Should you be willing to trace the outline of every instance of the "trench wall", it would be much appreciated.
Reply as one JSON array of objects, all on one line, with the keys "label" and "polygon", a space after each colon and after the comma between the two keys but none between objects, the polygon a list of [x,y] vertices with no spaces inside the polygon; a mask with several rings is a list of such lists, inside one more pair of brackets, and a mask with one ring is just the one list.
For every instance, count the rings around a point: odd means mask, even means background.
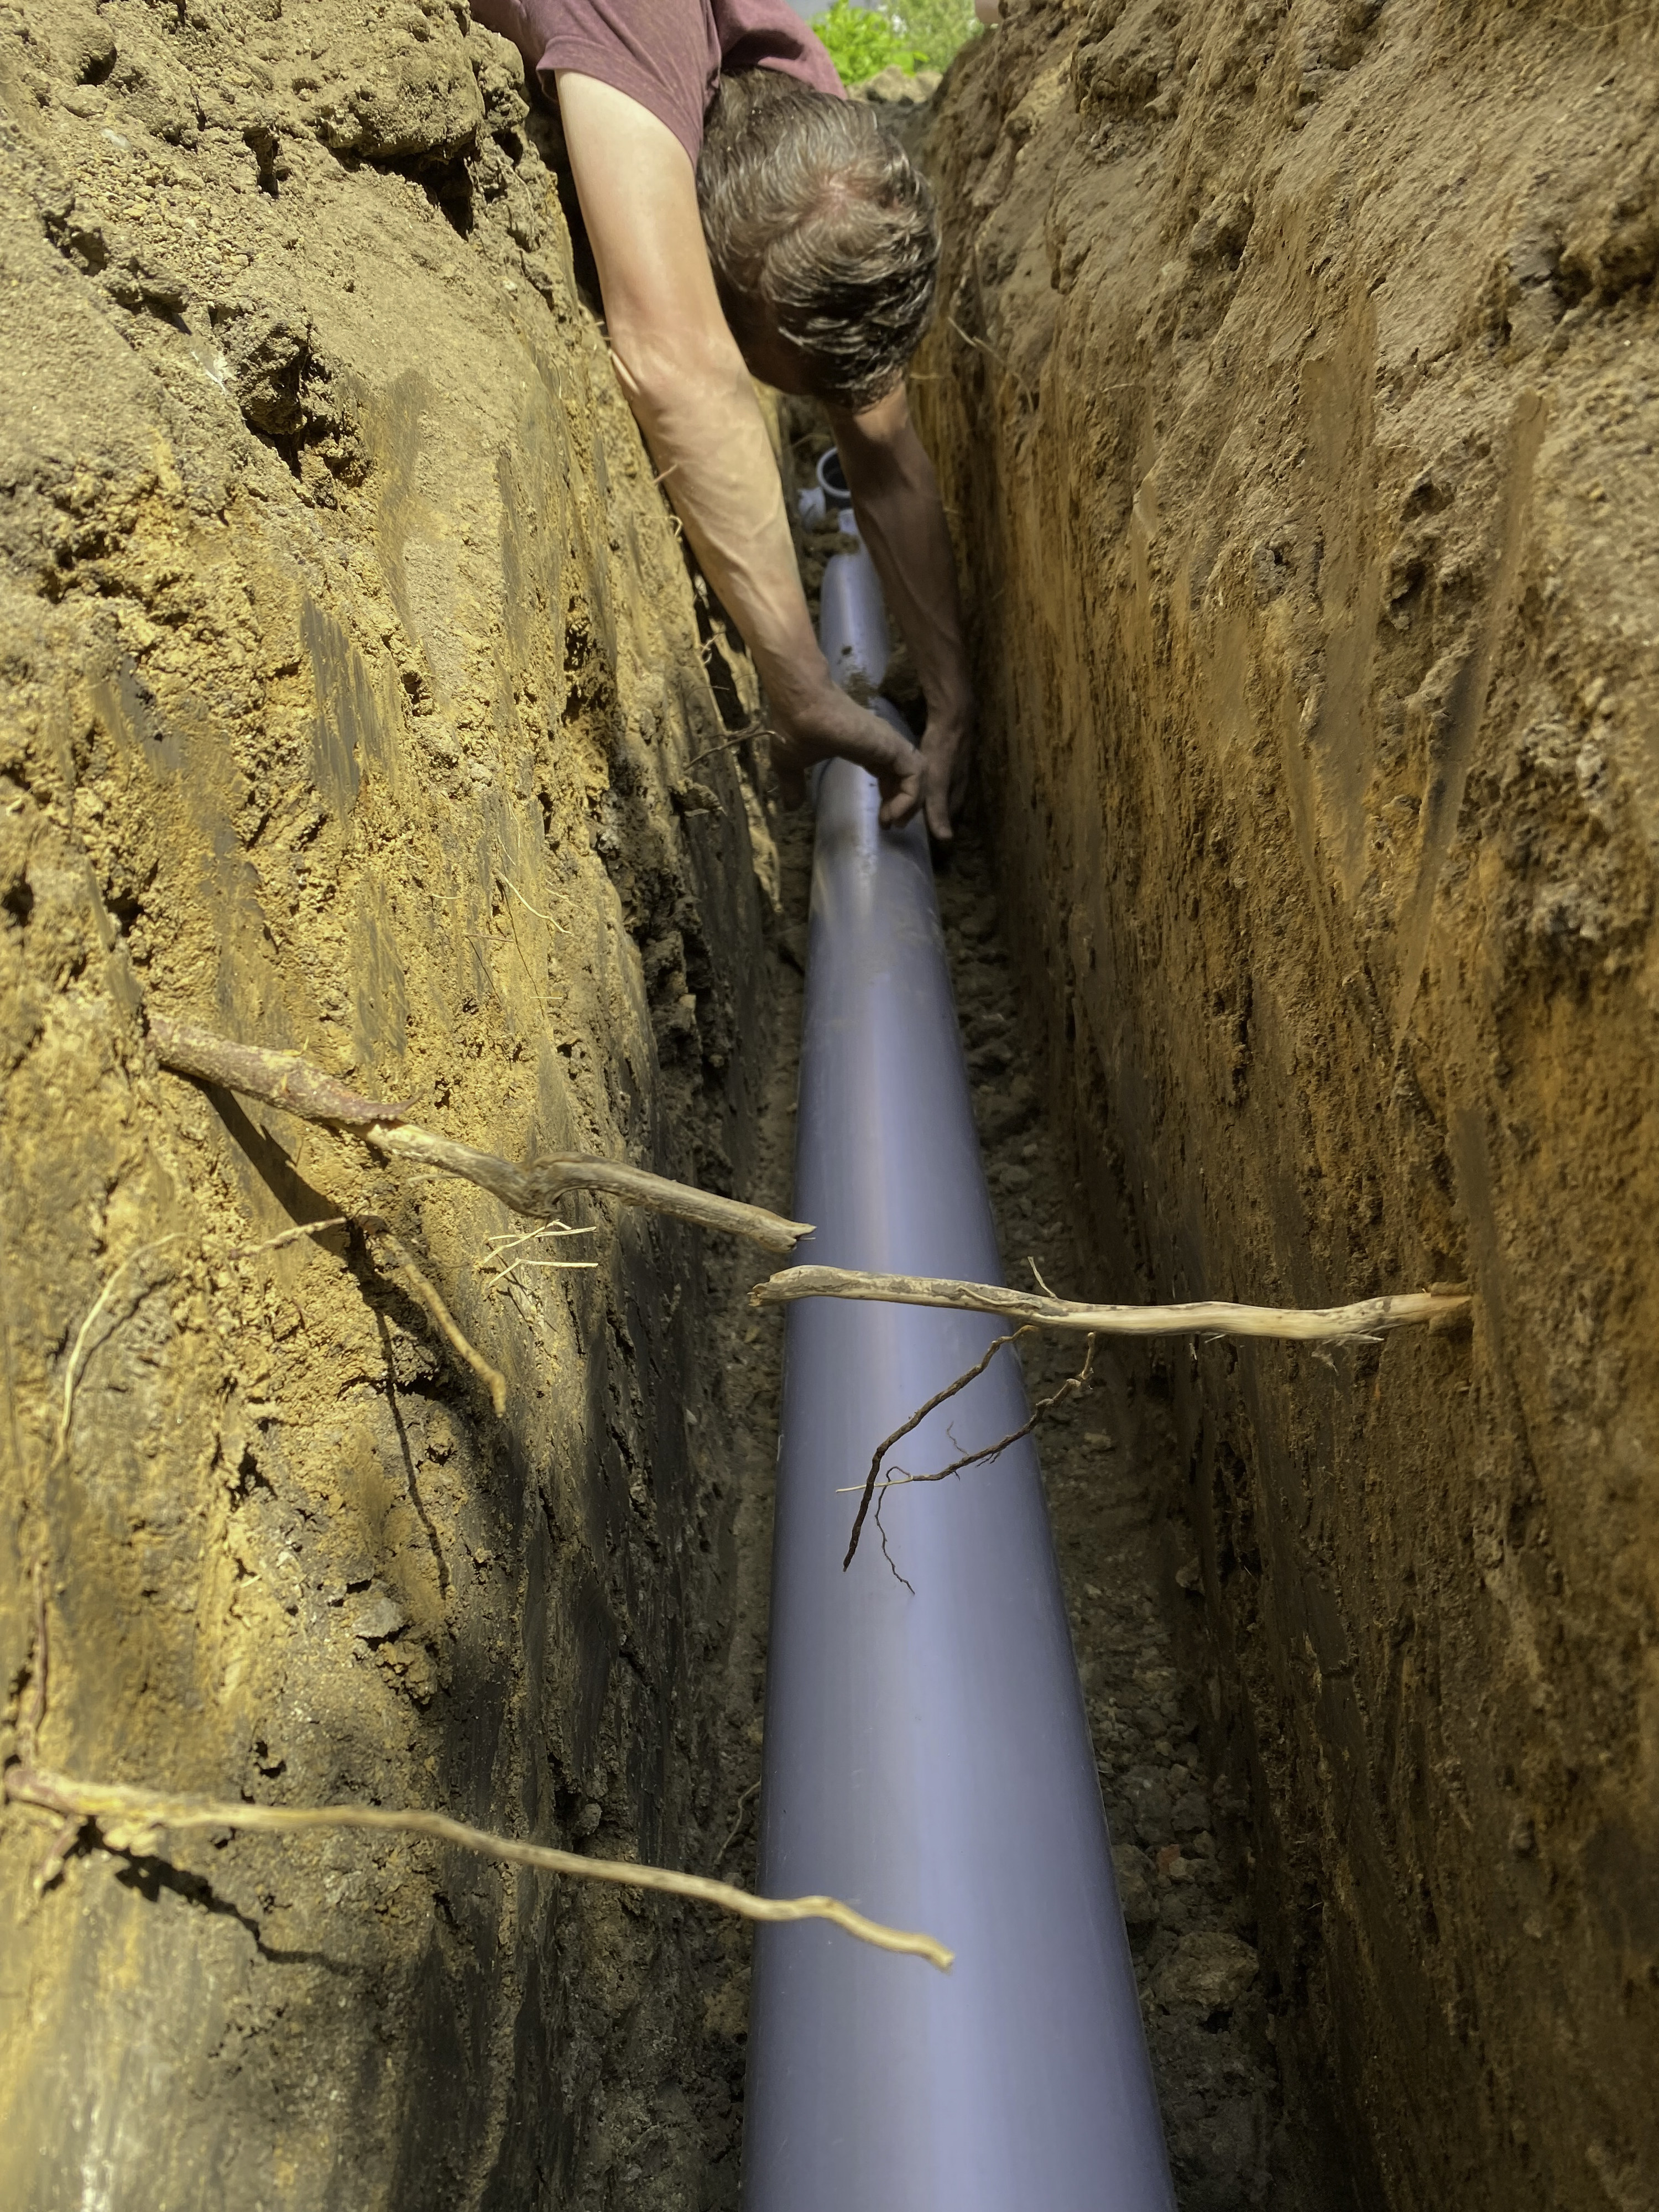
[{"label": "trench wall", "polygon": [[1171,1398],[1177,1443],[1166,1476],[1170,1571],[1182,1565],[1235,1849],[1250,1855],[1279,2062],[1331,2202],[1401,2208],[1650,2207],[1659,2168],[1650,2066],[1659,2039],[1659,1527],[1654,879],[1659,829],[1659,115],[1650,9],[1117,0],[1082,8],[1013,0],[1008,25],[969,49],[947,79],[927,143],[948,234],[942,307],[913,386],[968,570],[982,717],[982,785],[1052,1086],[1069,1118],[1102,1296],[1322,1304],[1441,1280],[1473,1285],[1473,1330],[1318,1356],[1286,1347],[1182,1346],[1139,1371]]},{"label": "trench wall", "polygon": [[[725,730],[754,704],[752,678],[702,605],[574,273],[545,118],[530,112],[516,55],[442,0],[397,8],[311,0],[44,5],[0,7],[0,1754],[10,1760],[40,1678],[33,1577],[45,1591],[52,1659],[40,1761],[76,1775],[275,1802],[418,1804],[536,1838],[689,1864],[710,1855],[709,1679],[729,1550],[720,1472],[696,1439],[709,1297],[696,1235],[574,1200],[566,1220],[596,1234],[520,1249],[520,1259],[590,1259],[588,1273],[487,1264],[512,1218],[471,1187],[396,1170],[349,1139],[159,1072],[145,1034],[154,1011],[313,1058],[450,1134],[508,1156],[593,1149],[725,1188],[746,1172],[749,1107],[736,1047],[761,1024],[770,839]],[[705,1920],[404,1840],[179,1837],[116,1855],[81,1842],[37,1898],[51,1829],[15,1807],[0,1815],[0,2198],[13,2207],[453,2207],[611,2202],[626,2144],[628,2203],[695,2205],[732,2168],[729,2095],[704,2083]],[[505,1420],[351,1230],[268,1243],[300,1223],[373,1212],[392,1224],[509,1386]]]}]

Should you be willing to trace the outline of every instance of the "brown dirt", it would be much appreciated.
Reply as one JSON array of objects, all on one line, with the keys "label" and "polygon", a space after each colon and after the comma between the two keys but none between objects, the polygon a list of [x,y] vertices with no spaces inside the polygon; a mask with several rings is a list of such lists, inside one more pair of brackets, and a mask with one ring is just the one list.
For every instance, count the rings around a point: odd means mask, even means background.
[{"label": "brown dirt", "polygon": [[1223,1856],[1249,1854],[1256,1940],[1290,2129],[1332,2204],[1650,2207],[1659,2153],[1650,2079],[1659,2039],[1659,1582],[1654,1212],[1659,605],[1659,103],[1650,9],[1100,0],[1091,8],[1017,3],[1012,25],[969,51],[946,81],[928,146],[947,218],[945,300],[915,388],[969,569],[998,884],[1036,1039],[1032,1074],[1073,1152],[1094,1294],[1323,1303],[1449,1278],[1474,1285],[1474,1332],[1333,1355],[1214,1344],[1127,1364],[1139,1389],[1167,1391],[1172,1443],[1149,1508],[1197,1715]]},{"label": "brown dirt", "polygon": [[[1659,1794],[1654,1212],[1659,356],[1652,11],[1413,0],[1030,5],[952,71],[929,140],[949,218],[947,304],[915,386],[969,568],[985,718],[984,821],[941,884],[1007,1261],[1077,1292],[1328,1301],[1443,1277],[1475,1285],[1474,1332],[1334,1355],[1217,1345],[1124,1358],[1043,1441],[1045,1467],[1183,2205],[1654,2208]],[[342,0],[0,1],[0,1760],[34,1683],[28,1574],[46,1568],[56,1664],[42,1756],[85,1773],[294,1803],[356,1796],[750,1878],[778,1338],[741,1305],[753,1257],[641,1216],[572,1208],[599,1267],[491,1288],[479,1263],[507,1219],[483,1196],[160,1073],[144,1040],[148,1008],[311,1054],[453,1134],[510,1153],[590,1146],[779,1204],[787,1195],[805,843],[772,817],[752,750],[725,744],[757,703],[751,673],[695,581],[609,368],[560,204],[559,147],[512,53],[444,0],[365,8]],[[23,2209],[734,2206],[748,1939],[705,1914],[365,1839],[191,1841],[131,1861],[83,1845],[37,1901],[43,1828],[0,1814],[0,2197]],[[254,1249],[298,1221],[385,1213],[511,1386],[504,1424],[355,1234]],[[80,1323],[130,1260],[86,1351],[65,1450],[58,1422]]]},{"label": "brown dirt", "polygon": [[[42,1759],[88,1775],[271,1801],[430,1803],[477,1823],[696,1867],[714,1860],[752,1768],[752,1618],[756,1452],[740,1438],[750,1260],[637,1214],[572,1207],[598,1268],[491,1285],[481,1262],[509,1220],[477,1191],[390,1169],[359,1145],[159,1073],[144,1038],[148,1009],[313,1056],[453,1135],[510,1154],[591,1147],[720,1186],[782,1194],[764,1134],[780,872],[751,750],[717,750],[757,695],[697,592],[577,282],[544,120],[527,112],[517,58],[453,8],[237,0],[0,7],[0,184],[7,330],[0,352],[0,1759],[11,1757],[33,1674],[28,1571],[46,1569],[55,1659]],[[702,1913],[497,1869],[417,1842],[189,1840],[131,1863],[84,1845],[35,1903],[46,1830],[15,1809],[0,1818],[0,2199],[20,2209],[732,2203],[744,1947]],[[354,1235],[256,1249],[295,1223],[372,1209],[386,1215],[510,1385],[505,1423]],[[112,1272],[143,1248],[88,1340],[65,1452],[56,1436],[70,1346]]]}]

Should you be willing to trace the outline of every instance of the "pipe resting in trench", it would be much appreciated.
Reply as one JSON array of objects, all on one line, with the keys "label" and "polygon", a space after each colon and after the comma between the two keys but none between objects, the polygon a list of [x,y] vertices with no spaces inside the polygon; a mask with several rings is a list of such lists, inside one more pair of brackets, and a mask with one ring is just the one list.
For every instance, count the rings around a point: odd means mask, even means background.
[{"label": "pipe resting in trench", "polygon": [[[893,1564],[869,1534],[847,1573],[842,1568],[854,1498],[878,1442],[984,1353],[998,1325],[979,1314],[812,1299],[788,1314],[773,1566],[758,1876],[765,1894],[829,1891],[895,1924],[927,1927],[957,1953],[947,1978],[811,1926],[762,1929],[756,1939],[745,2122],[744,2212],[1170,2212],[1174,2203],[1100,1795],[1033,1445],[1024,1442],[961,1481],[889,1492],[883,1519]],[[999,1281],[1000,1265],[921,822],[883,834],[874,780],[838,760],[819,774],[797,1141],[796,1211],[818,1225],[799,1256],[823,1263]],[[828,563],[822,594],[821,641],[837,680],[880,684],[889,644],[879,587],[869,555],[855,544]],[[902,1465],[920,1474],[1016,1430],[1026,1415],[1023,1383],[1012,1350],[903,1442]]]}]

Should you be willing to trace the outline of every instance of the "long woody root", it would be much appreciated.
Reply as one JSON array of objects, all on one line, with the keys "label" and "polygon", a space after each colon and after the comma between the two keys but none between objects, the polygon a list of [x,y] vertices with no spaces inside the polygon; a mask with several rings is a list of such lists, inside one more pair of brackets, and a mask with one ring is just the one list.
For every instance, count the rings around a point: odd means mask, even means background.
[{"label": "long woody root", "polygon": [[419,1126],[400,1103],[368,1098],[349,1089],[299,1054],[238,1044],[198,1028],[151,1014],[149,1032],[160,1064],[173,1072],[273,1104],[301,1119],[353,1132],[384,1154],[469,1180],[529,1219],[552,1220],[565,1194],[584,1189],[755,1242],[773,1251],[788,1253],[811,1226],[621,1163],[587,1154],[552,1155],[520,1166]]},{"label": "long woody root", "polygon": [[507,1408],[507,1382],[502,1374],[476,1349],[459,1326],[441,1296],[398,1237],[379,1217],[370,1215],[357,1218],[377,1266],[422,1307],[459,1358],[487,1387],[496,1419],[504,1418]]},{"label": "long woody root", "polygon": [[0,1804],[11,1802],[52,1816],[57,1826],[49,1850],[33,1880],[37,1895],[52,1885],[89,1824],[105,1849],[132,1857],[153,1856],[168,1832],[222,1830],[283,1835],[337,1828],[422,1836],[495,1860],[574,1877],[684,1897],[759,1923],[825,1919],[874,1948],[922,1958],[948,1972],[955,1954],[931,1936],[889,1927],[826,1895],[775,1899],[756,1896],[734,1885],[647,1864],[590,1857],[475,1828],[434,1811],[356,1805],[283,1808],[226,1802],[69,1777],[38,1766],[38,1743],[48,1703],[49,1636],[45,1565],[37,1559],[32,1576],[33,1637],[29,1697],[20,1717],[15,1756],[0,1774]]},{"label": "long woody root", "polygon": [[828,1297],[985,1312],[1025,1325],[1088,1334],[1130,1336],[1220,1335],[1311,1342],[1366,1340],[1413,1322],[1443,1330],[1466,1322],[1472,1305],[1466,1285],[1437,1285],[1427,1292],[1389,1295],[1329,1310],[1279,1309],[1212,1302],[1159,1305],[1101,1305],[1011,1290],[1000,1285],[814,1266],[799,1266],[781,1271],[756,1285],[750,1292],[751,1306],[785,1304],[806,1297]]},{"label": "long woody root", "polygon": [[210,1800],[87,1781],[18,1765],[5,1772],[3,1795],[8,1801],[54,1815],[61,1825],[51,1854],[37,1876],[37,1888],[49,1884],[87,1823],[111,1851],[135,1856],[152,1856],[167,1833],[208,1829],[291,1835],[325,1829],[351,1829],[427,1837],[499,1861],[570,1876],[690,1899],[756,1922],[779,1923],[822,1918],[876,1948],[922,1957],[947,1972],[954,1954],[931,1936],[890,1928],[828,1896],[767,1899],[717,1880],[624,1861],[593,1858],[472,1827],[434,1812],[349,1805],[309,1808],[276,1808]]},{"label": "long woody root", "polygon": [[[750,1290],[750,1304],[757,1308],[823,1297],[987,1312],[1017,1322],[1011,1334],[994,1339],[978,1362],[936,1394],[878,1446],[864,1482],[842,1567],[850,1567],[873,1502],[882,1540],[880,1500],[887,1489],[904,1484],[938,1481],[994,1458],[1028,1435],[1054,1405],[1087,1387],[1097,1336],[1223,1335],[1307,1342],[1370,1341],[1398,1327],[1421,1322],[1439,1332],[1467,1326],[1472,1303],[1464,1285],[1436,1285],[1429,1292],[1389,1295],[1329,1310],[1277,1309],[1209,1302],[1158,1306],[1100,1305],[990,1285],[815,1266],[800,1266],[778,1272]],[[1026,1424],[994,1444],[965,1454],[935,1473],[881,1477],[888,1452],[932,1413],[983,1374],[999,1352],[1030,1332],[1045,1328],[1085,1334],[1088,1343],[1083,1369],[1035,1407]]]}]

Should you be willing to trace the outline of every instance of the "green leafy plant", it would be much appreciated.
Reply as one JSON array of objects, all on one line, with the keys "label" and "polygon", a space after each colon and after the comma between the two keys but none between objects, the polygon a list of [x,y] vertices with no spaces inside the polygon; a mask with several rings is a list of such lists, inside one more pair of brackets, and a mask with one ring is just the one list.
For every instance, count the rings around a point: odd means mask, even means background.
[{"label": "green leafy plant", "polygon": [[897,14],[856,4],[856,0],[835,0],[827,12],[814,18],[811,27],[826,47],[844,85],[859,85],[895,63],[908,73],[926,64],[914,41],[904,36]]},{"label": "green leafy plant", "polygon": [[824,44],[844,84],[859,85],[894,64],[908,73],[922,68],[942,71],[960,48],[979,30],[970,0],[903,0],[886,8],[863,7],[855,0],[833,0],[830,9],[812,20],[811,27]]},{"label": "green leafy plant", "polygon": [[921,54],[921,66],[943,73],[955,55],[969,40],[981,34],[981,27],[975,15],[971,0],[904,0],[899,11],[905,39]]}]

